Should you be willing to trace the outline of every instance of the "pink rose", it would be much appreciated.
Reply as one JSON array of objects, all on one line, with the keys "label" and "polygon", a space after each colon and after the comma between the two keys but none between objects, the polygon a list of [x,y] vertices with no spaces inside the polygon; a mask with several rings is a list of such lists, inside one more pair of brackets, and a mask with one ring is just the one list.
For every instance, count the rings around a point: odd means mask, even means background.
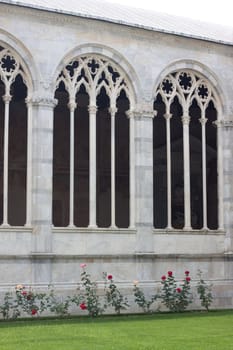
[{"label": "pink rose", "polygon": [[87,265],[84,263],[80,264],[81,269],[82,268],[85,268]]}]

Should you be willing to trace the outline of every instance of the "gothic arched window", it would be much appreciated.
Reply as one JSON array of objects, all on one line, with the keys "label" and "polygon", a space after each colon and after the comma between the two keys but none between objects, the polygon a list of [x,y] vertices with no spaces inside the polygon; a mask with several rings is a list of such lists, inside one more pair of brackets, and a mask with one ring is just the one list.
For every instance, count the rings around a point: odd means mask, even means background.
[{"label": "gothic arched window", "polygon": [[28,90],[26,83],[26,75],[18,57],[8,49],[4,48],[0,46],[0,222],[4,225],[22,226],[27,223],[27,209],[26,205],[27,187],[27,130],[28,126],[27,117],[27,107],[25,99],[27,98]]},{"label": "gothic arched window", "polygon": [[192,71],[184,70],[167,75],[157,87],[154,103],[154,109],[158,112],[154,120],[153,130],[154,166],[154,228],[183,229],[209,229],[213,230],[218,228],[218,216],[217,145],[217,130],[216,126],[217,116],[217,104],[215,92],[207,79]]},{"label": "gothic arched window", "polygon": [[130,106],[130,96],[129,85],[125,76],[115,64],[102,57],[95,55],[79,57],[70,62],[61,72],[57,80],[57,88],[55,93],[58,103],[54,113],[54,154],[53,177],[53,225],[60,227],[68,226],[85,227],[113,227],[126,228],[130,226],[130,180],[129,161],[130,121],[127,116],[127,112]]}]

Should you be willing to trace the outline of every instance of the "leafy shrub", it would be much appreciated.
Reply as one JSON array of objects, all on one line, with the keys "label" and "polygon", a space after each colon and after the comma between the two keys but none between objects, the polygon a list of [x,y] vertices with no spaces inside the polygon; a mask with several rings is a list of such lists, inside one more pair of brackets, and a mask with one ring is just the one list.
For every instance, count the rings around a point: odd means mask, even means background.
[{"label": "leafy shrub", "polygon": [[197,291],[199,295],[199,297],[201,301],[201,305],[208,311],[209,311],[209,308],[213,300],[212,289],[212,285],[207,285],[207,283],[203,280],[202,276],[202,272],[199,270],[198,274],[199,280],[197,286]]},{"label": "leafy shrub", "polygon": [[161,296],[162,302],[170,311],[175,312],[180,312],[184,311],[191,302],[190,283],[191,279],[189,276],[189,271],[185,271],[185,276],[181,285],[179,286],[178,286],[172,271],[168,271],[167,276],[163,275],[161,278],[162,287],[162,291]]}]

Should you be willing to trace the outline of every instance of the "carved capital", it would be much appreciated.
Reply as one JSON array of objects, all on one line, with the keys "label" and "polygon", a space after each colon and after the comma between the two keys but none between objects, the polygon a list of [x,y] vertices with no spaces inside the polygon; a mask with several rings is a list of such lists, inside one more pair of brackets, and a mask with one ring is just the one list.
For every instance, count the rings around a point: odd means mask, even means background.
[{"label": "carved capital", "polygon": [[69,110],[73,112],[76,108],[77,106],[76,102],[73,100],[71,100],[68,104],[68,108],[71,109]]},{"label": "carved capital", "polygon": [[9,103],[11,101],[12,97],[11,95],[3,95],[2,98],[5,103]]},{"label": "carved capital", "polygon": [[129,110],[125,112],[127,117],[130,119],[130,118],[134,118],[134,111],[133,110]]},{"label": "carved capital", "polygon": [[89,113],[92,114],[96,114],[98,109],[97,106],[93,105],[90,105],[88,108]]},{"label": "carved capital", "polygon": [[170,113],[166,113],[162,116],[167,120],[170,120],[172,118],[172,114]]},{"label": "carved capital", "polygon": [[201,124],[201,125],[205,125],[207,123],[208,119],[206,118],[200,118],[198,119]]},{"label": "carved capital", "polygon": [[32,104],[34,106],[40,106],[47,107],[53,109],[54,109],[58,102],[58,100],[53,98],[41,96],[39,96],[34,98],[28,99],[26,100],[27,104]]},{"label": "carved capital", "polygon": [[212,124],[214,124],[218,127],[223,127],[227,129],[232,128],[233,128],[233,120],[223,120],[225,121],[221,120],[223,121],[216,121]]},{"label": "carved capital", "polygon": [[191,118],[189,115],[183,115],[181,118],[183,125],[189,125]]},{"label": "carved capital", "polygon": [[115,117],[116,114],[118,110],[116,107],[110,107],[109,110],[110,115],[111,113],[111,117]]}]

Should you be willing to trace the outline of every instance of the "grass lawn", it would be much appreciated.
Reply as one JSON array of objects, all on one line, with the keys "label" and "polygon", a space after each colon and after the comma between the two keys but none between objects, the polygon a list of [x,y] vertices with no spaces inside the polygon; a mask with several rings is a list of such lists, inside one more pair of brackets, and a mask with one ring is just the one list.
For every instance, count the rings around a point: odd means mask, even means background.
[{"label": "grass lawn", "polygon": [[17,321],[4,321],[0,322],[0,350],[99,350],[207,350],[233,350],[233,310],[231,311],[214,311],[207,313],[198,312],[178,314],[165,314],[167,313],[148,315],[112,316],[105,316],[94,319],[84,317],[67,319],[54,319],[25,321],[21,320]]}]

